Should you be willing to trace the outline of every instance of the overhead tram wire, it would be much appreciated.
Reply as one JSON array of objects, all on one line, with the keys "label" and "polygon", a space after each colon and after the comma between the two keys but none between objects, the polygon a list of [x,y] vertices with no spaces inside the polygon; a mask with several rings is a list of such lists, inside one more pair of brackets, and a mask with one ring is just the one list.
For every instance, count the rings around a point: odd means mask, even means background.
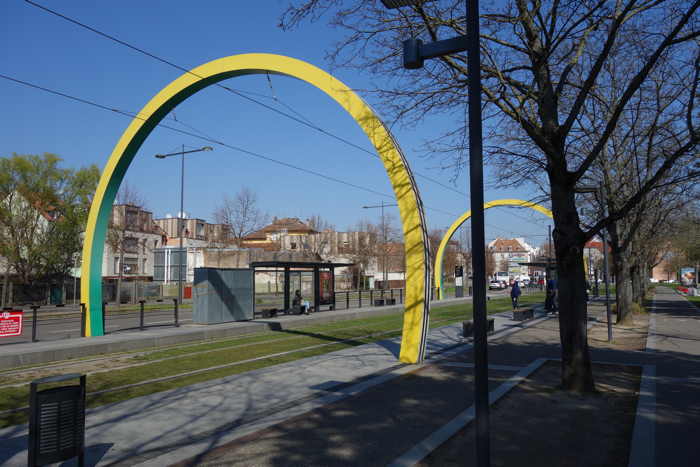
[{"label": "overhead tram wire", "polygon": [[[340,136],[334,134],[310,122],[305,121],[305,117],[299,118],[255,99],[244,94],[259,94],[246,91],[240,91],[221,84],[216,82],[214,85],[231,93],[239,97],[247,100],[294,121],[317,131],[374,157],[379,158],[377,154]],[[119,44],[129,48],[176,69],[202,79],[203,77],[183,67],[124,41],[90,26],[30,0],[23,0],[28,4],[40,9]],[[466,197],[466,193],[423,174],[414,171],[416,176],[418,176],[440,186],[445,189],[455,192]],[[281,103],[276,97],[272,99],[279,103]]]},{"label": "overhead tram wire", "polygon": [[[348,186],[380,196],[391,199],[395,199],[394,195],[383,193],[373,189],[361,186],[345,180],[291,164],[262,154],[229,144],[215,138],[187,131],[161,123],[156,126],[163,128],[194,138],[222,146],[241,153],[276,164],[284,166],[307,174],[316,176],[324,179],[330,181]],[[0,73],[0,78],[35,89],[39,90],[77,102],[88,105],[120,115],[145,121],[146,119],[135,113],[108,106],[92,101],[48,88],[15,78]],[[434,208],[424,205],[426,209],[452,216],[456,216],[456,214],[436,208]],[[179,120],[175,122],[188,126]],[[200,131],[190,126],[193,131],[199,132]]]}]

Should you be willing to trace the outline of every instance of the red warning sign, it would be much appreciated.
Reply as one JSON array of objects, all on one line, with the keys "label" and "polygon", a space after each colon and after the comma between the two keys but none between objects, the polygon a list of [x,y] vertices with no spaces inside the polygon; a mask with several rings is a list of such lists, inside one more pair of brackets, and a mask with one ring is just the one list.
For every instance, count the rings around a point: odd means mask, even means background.
[{"label": "red warning sign", "polygon": [[20,310],[12,310],[10,311],[4,311],[0,312],[0,337],[20,336],[22,333],[22,324],[23,312]]}]

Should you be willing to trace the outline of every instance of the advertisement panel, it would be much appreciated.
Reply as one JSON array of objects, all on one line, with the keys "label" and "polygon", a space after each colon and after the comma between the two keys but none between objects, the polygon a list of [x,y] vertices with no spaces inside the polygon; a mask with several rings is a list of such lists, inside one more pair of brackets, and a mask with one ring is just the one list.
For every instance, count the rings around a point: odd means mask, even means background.
[{"label": "advertisement panel", "polygon": [[8,311],[4,311],[0,312],[0,337],[5,337],[20,336],[22,333],[22,324],[23,312],[20,310],[12,310]]},{"label": "advertisement panel", "polygon": [[680,269],[680,276],[681,284],[685,286],[690,286],[695,284],[696,272],[693,267],[685,267]]}]

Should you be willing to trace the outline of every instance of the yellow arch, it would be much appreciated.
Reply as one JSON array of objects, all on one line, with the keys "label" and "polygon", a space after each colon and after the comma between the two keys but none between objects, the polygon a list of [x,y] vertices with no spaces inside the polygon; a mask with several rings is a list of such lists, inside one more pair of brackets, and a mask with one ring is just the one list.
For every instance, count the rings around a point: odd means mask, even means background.
[{"label": "yellow arch", "polygon": [[[443,257],[448,243],[458,228],[467,220],[471,217],[471,211],[467,211],[452,224],[443,237],[436,254],[436,259],[434,275],[434,283],[439,295],[439,298],[444,296],[442,285],[442,277]],[[549,209],[535,203],[523,200],[513,199],[503,199],[501,200],[495,200],[484,204],[484,210],[498,206],[514,206],[527,207],[544,214],[550,218],[554,217]]]},{"label": "yellow arch", "polygon": [[391,182],[400,212],[404,237],[406,261],[406,293],[403,332],[400,360],[409,363],[415,363],[423,360],[428,329],[430,280],[426,226],[419,192],[405,157],[388,129],[368,105],[351,89],[328,73],[308,63],[288,57],[270,54],[243,54],[218,59],[202,65],[176,79],[150,100],[121,136],[107,162],[98,185],[89,214],[84,241],[81,292],[87,307],[86,335],[91,336],[103,335],[102,320],[102,289],[101,274],[104,244],[113,202],[122,180],[133,158],[143,142],[157,124],[176,106],[190,96],[202,89],[225,79],[243,75],[269,73],[291,76],[311,84],[332,98],[355,119],[376,149],[380,156]]}]

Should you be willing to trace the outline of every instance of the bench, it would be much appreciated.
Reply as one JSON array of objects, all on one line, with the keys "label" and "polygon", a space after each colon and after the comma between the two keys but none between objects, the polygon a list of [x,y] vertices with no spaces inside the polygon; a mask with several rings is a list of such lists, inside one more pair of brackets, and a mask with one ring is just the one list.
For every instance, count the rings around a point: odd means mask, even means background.
[{"label": "bench", "polygon": [[[463,322],[463,337],[473,337],[474,331],[474,327],[473,320],[468,320]],[[494,332],[494,318],[487,318],[487,333],[489,334]]]},{"label": "bench", "polygon": [[522,321],[534,318],[534,313],[532,308],[525,308],[521,309],[517,309],[513,310],[512,315],[512,320],[517,321]]}]

